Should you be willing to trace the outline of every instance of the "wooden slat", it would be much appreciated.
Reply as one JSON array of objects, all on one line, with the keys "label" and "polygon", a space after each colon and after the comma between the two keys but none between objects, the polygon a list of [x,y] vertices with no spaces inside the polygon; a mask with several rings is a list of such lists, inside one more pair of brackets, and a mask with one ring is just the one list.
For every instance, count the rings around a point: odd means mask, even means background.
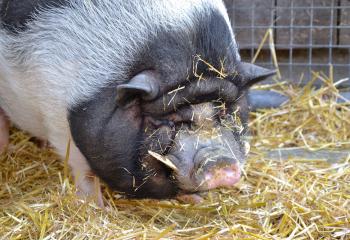
[{"label": "wooden slat", "polygon": [[[326,45],[330,44],[330,38],[331,36],[330,31],[334,35],[332,36],[333,44],[336,44],[336,30],[331,30],[328,28],[322,28],[319,26],[336,26],[337,20],[337,11],[334,9],[332,22],[332,10],[331,12],[332,1],[334,1],[336,7],[336,1],[332,0],[277,0],[277,19],[276,26],[286,26],[286,28],[280,29],[277,30],[277,44],[289,46],[291,44],[306,45],[305,48],[310,44],[311,35],[312,33],[312,39],[311,44],[314,45],[319,44]],[[293,23],[294,26],[309,26],[313,25],[311,33],[309,28],[297,28],[292,31],[290,27]],[[311,9],[312,1],[314,2],[314,7],[321,6],[330,8],[322,9],[314,8],[313,13]],[[289,8],[287,9],[283,7],[291,7],[293,2],[293,7],[297,7],[299,9],[293,9],[293,14]],[[313,15],[313,22],[311,19],[312,13]]]},{"label": "wooden slat", "polygon": [[[272,25],[273,21],[273,13],[272,9],[274,6],[274,0],[225,0],[229,15],[231,19],[234,30],[236,34],[236,38],[240,46],[240,48],[244,49],[254,47],[256,48],[260,43],[267,29]],[[253,26],[263,27],[260,29],[251,29],[252,25]]]},{"label": "wooden slat", "polygon": [[326,149],[315,151],[310,151],[306,149],[302,148],[279,148],[281,149],[269,150],[266,154],[267,158],[269,159],[273,159],[280,160],[293,158],[309,160],[319,160],[323,159],[328,161],[330,163],[339,163],[346,159],[349,155],[349,152],[345,150],[340,150]]},{"label": "wooden slat", "polygon": [[[350,27],[350,5],[350,0],[341,0],[341,6],[343,7],[341,11],[340,27],[341,26],[345,26]],[[350,30],[349,28],[347,29],[340,29],[340,33],[339,37],[340,37],[339,41],[341,45],[350,45]],[[343,8],[345,7],[349,7],[349,8]]]}]

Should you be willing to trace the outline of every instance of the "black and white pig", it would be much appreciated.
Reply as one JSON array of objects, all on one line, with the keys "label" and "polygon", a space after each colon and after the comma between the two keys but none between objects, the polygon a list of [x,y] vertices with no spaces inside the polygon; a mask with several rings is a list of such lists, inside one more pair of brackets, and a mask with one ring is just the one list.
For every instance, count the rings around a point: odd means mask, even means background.
[{"label": "black and white pig", "polygon": [[95,174],[113,189],[135,198],[168,198],[216,188],[233,186],[240,178],[242,165],[245,160],[245,144],[241,139],[246,125],[248,109],[245,93],[251,85],[270,76],[275,72],[242,62],[225,7],[222,0],[3,0],[1,10],[0,45],[0,147],[3,151],[8,143],[8,118],[15,125],[39,138],[48,140],[62,157],[66,155],[67,142],[72,139],[69,162],[79,194],[91,196],[96,193],[101,204],[100,187],[95,184]]}]

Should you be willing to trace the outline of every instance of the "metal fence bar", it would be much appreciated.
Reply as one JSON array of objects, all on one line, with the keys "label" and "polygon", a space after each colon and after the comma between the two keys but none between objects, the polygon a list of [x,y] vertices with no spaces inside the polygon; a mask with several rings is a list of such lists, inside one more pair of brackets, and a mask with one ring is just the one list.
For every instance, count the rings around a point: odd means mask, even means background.
[{"label": "metal fence bar", "polygon": [[[329,6],[317,6],[317,5],[312,7],[304,6],[275,6],[276,9],[288,9],[286,10],[293,8],[291,9],[298,10],[312,9],[319,10],[329,10]],[[247,7],[237,7],[234,6],[226,8],[229,10],[235,9],[244,10],[251,10],[251,6]],[[334,9],[350,9],[350,6],[334,6]],[[260,8],[255,8],[258,9]]]},{"label": "metal fence bar", "polygon": [[[255,26],[247,25],[243,25],[235,27],[235,29],[252,29],[250,28],[257,29],[266,29],[272,26],[266,25]],[[350,26],[340,26],[318,25],[317,28],[328,29],[332,28],[335,29],[350,29]],[[292,28],[295,29],[310,29],[310,25],[293,25]],[[291,27],[288,25],[281,25],[279,26],[275,26],[272,28],[277,29],[288,29]],[[293,8],[292,11],[294,10]]]},{"label": "metal fence bar", "polygon": [[348,68],[349,72],[348,70],[348,76],[347,76],[349,80],[348,80],[350,83],[350,47],[348,50]]},{"label": "metal fence bar", "polygon": [[[255,22],[255,17],[256,5],[255,0],[251,9],[252,10],[251,15],[252,16],[251,25],[253,28],[251,30],[251,46],[254,46],[255,42],[255,28],[256,30],[255,25],[256,25]],[[251,59],[253,59],[255,54],[255,50],[254,47],[251,47]]]},{"label": "metal fence bar", "polygon": [[312,64],[313,46],[312,48],[313,42],[313,31],[314,25],[313,27],[314,17],[314,0],[311,0],[310,16],[310,20],[309,37],[309,41],[308,52],[309,50],[308,60],[309,66],[308,65],[309,72],[308,70],[309,77],[307,78],[311,79],[312,77],[312,73],[311,75],[312,69]]},{"label": "metal fence bar", "polygon": [[[311,63],[311,64],[308,62],[302,63],[304,62],[295,62],[294,61],[293,66],[300,67],[329,67],[329,63]],[[343,64],[333,64],[334,67],[349,67],[349,64],[345,63]],[[279,66],[289,66],[289,62],[279,62]],[[265,62],[261,61],[263,62],[259,62],[259,65],[262,65],[267,66],[272,64],[269,62]]]},{"label": "metal fence bar", "polygon": [[331,15],[330,28],[329,35],[330,33],[329,40],[329,51],[328,62],[330,66],[329,69],[329,76],[331,75],[331,71],[330,68],[333,63],[333,46],[334,46],[333,42],[334,24],[334,18],[335,0],[331,0]]},{"label": "metal fence bar", "polygon": [[[292,44],[294,45],[286,44],[275,44],[275,47],[278,49],[289,49],[290,47],[294,48],[307,49],[310,47],[309,44]],[[312,47],[314,49],[318,49],[327,48],[327,49],[329,48],[329,44],[313,44]],[[350,47],[350,45],[334,45],[331,47],[335,48],[348,50]],[[244,47],[251,46],[249,43],[248,45],[243,43],[240,44],[241,48]]]},{"label": "metal fence bar", "polygon": [[[341,4],[343,0],[273,0],[269,2],[266,0],[225,0],[229,10],[230,16],[234,16],[238,24],[233,23],[242,53],[243,59],[247,61],[251,60],[262,39],[261,39],[264,32],[271,28],[273,29],[276,50],[280,68],[284,79],[288,79],[295,83],[303,76],[302,85],[312,78],[312,71],[318,71],[327,74],[333,65],[335,80],[350,77],[350,41],[344,40],[347,39],[346,33],[350,28],[349,20],[344,20],[343,16],[347,17],[350,10],[350,5]],[[257,60],[257,64],[271,68],[273,65],[272,56],[267,42]],[[350,82],[343,86],[350,86]]]},{"label": "metal fence bar", "polygon": [[[289,48],[289,64],[288,69],[289,67],[289,71],[288,75],[289,79],[292,78],[293,70],[293,42],[294,38],[292,37],[290,37]],[[294,34],[294,7],[293,9],[294,4],[294,0],[291,0],[290,17],[290,36],[293,36]]]},{"label": "metal fence bar", "polygon": [[[276,15],[276,9],[275,7],[276,1],[271,1],[271,7],[270,20],[270,24],[269,28],[272,28],[273,29],[272,34],[274,34],[274,42],[276,39],[276,29],[274,29],[275,24],[276,25],[275,21]],[[273,65],[273,58],[271,53],[269,56],[269,60],[272,67]]]}]

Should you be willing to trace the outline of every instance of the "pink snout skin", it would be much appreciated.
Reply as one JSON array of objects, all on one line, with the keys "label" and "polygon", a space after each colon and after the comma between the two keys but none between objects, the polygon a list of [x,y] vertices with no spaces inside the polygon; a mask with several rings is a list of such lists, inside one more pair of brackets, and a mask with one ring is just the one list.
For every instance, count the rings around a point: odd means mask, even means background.
[{"label": "pink snout skin", "polygon": [[[205,188],[201,190],[209,190],[218,188],[222,187],[229,188],[235,185],[240,180],[241,176],[241,172],[240,168],[238,164],[233,165],[221,168],[214,169],[212,172],[208,173],[205,175],[205,179],[203,185],[201,186]],[[194,193],[195,194],[184,194],[177,196],[177,199],[181,202],[189,204],[198,204],[202,202],[203,202],[203,198],[199,195]]]},{"label": "pink snout skin", "polygon": [[233,186],[234,185],[240,180],[241,176],[241,172],[240,168],[238,164],[233,165],[221,168],[215,169],[211,172],[207,173],[205,176],[205,183],[207,190],[209,190],[222,187],[228,188]]}]

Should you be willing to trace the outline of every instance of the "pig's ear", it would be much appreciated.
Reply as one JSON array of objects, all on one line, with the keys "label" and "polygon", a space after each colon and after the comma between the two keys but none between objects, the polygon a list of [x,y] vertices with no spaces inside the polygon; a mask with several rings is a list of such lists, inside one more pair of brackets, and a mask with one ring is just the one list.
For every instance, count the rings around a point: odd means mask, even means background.
[{"label": "pig's ear", "polygon": [[258,66],[253,64],[244,62],[240,62],[237,66],[236,70],[241,77],[242,82],[240,85],[244,88],[248,88],[257,83],[264,80],[269,77],[274,75],[278,72],[276,70],[272,70],[261,67]]},{"label": "pig's ear", "polygon": [[157,74],[151,71],[143,71],[131,79],[128,83],[119,85],[117,88],[117,102],[119,106],[122,106],[129,101],[137,97],[142,99],[148,101],[155,99],[158,95],[159,91],[159,82]]}]

